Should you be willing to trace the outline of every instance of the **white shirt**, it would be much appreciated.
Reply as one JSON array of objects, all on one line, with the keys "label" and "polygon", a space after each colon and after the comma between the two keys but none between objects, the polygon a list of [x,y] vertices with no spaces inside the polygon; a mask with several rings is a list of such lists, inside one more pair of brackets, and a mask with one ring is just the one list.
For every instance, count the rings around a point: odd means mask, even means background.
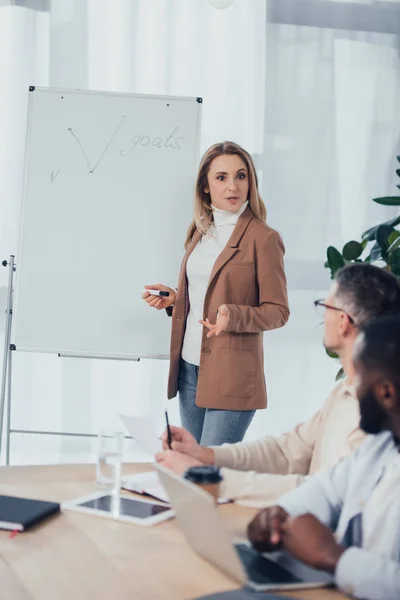
[{"label": "white shirt", "polygon": [[387,466],[381,479],[375,488],[363,511],[362,522],[363,538],[362,545],[363,549],[373,551],[381,557],[390,560],[398,560],[400,549],[400,532],[398,526],[400,519],[400,453],[397,452],[394,458]]},{"label": "white shirt", "polygon": [[197,366],[200,364],[200,360],[203,326],[198,322],[206,316],[203,314],[204,302],[212,270],[215,262],[221,252],[225,247],[233,231],[240,216],[248,206],[246,201],[237,212],[225,211],[217,208],[212,205],[214,220],[207,233],[202,237],[189,257],[186,268],[187,272],[189,302],[190,306],[186,324],[186,329],[181,356],[187,362]]}]

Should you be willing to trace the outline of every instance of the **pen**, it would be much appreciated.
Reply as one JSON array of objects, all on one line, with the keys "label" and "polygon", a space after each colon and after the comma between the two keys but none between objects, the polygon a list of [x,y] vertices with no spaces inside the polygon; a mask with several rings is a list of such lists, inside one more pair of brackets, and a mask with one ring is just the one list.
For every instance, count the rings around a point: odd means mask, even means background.
[{"label": "pen", "polygon": [[167,440],[169,449],[172,449],[172,437],[170,428],[169,423],[168,414],[166,410],[165,409],[165,414],[167,426]]},{"label": "pen", "polygon": [[142,295],[143,293],[147,292],[151,295],[166,297],[169,297],[170,293],[166,291],[152,290],[146,289],[142,289],[141,291]]}]

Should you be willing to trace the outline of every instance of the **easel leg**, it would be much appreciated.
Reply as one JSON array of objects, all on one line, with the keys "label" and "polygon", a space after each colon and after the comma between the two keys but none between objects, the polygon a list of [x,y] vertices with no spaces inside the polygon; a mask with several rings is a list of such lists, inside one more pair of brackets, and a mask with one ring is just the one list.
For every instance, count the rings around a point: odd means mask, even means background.
[{"label": "easel leg", "polygon": [[[13,276],[15,269],[15,265],[14,263],[15,257],[11,254],[9,262],[3,261],[3,266],[9,266],[9,275],[7,301],[6,316],[6,320],[3,361],[2,378],[0,398],[0,457],[1,459],[2,442],[3,424],[5,403],[6,389],[8,394],[8,404],[10,407],[11,401],[11,388],[10,384],[11,372],[11,346],[10,348],[11,336],[12,310],[13,290]],[[7,425],[8,429],[7,442],[7,447],[9,447],[9,441],[10,435],[9,424],[10,412],[8,409]]]},{"label": "easel leg", "polygon": [[11,397],[12,375],[12,351],[10,350],[8,359],[7,394],[7,410],[6,433],[6,457],[5,459],[7,467],[10,463],[10,446],[11,438],[10,440],[11,428]]}]

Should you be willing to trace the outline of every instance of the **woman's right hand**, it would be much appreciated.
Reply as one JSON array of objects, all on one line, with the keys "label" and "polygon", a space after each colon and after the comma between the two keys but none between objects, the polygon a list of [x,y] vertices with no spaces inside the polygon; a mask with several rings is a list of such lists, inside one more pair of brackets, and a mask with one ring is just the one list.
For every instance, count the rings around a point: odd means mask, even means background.
[{"label": "woman's right hand", "polygon": [[142,298],[146,301],[148,305],[155,308],[159,310],[165,309],[170,307],[174,304],[176,296],[176,290],[161,284],[154,284],[150,285],[146,285],[145,289],[169,292],[169,296],[159,296],[153,295],[148,292],[143,293]]},{"label": "woman's right hand", "polygon": [[[174,426],[170,426],[172,440],[171,449],[182,454],[189,456],[205,464],[213,465],[215,460],[214,451],[210,448],[199,445],[195,439],[186,429]],[[161,437],[164,451],[169,449],[167,431],[165,431]]]}]

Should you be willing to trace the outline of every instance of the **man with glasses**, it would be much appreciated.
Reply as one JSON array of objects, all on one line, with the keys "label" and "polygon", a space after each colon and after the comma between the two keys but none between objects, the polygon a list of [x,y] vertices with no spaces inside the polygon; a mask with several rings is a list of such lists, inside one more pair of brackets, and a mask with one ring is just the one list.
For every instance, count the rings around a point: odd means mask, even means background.
[{"label": "man with glasses", "polygon": [[326,299],[316,301],[315,305],[324,312],[324,344],[328,351],[338,354],[346,377],[335,386],[323,407],[310,419],[300,424],[292,431],[279,437],[269,436],[257,441],[211,447],[201,447],[188,432],[181,428],[171,427],[173,440],[172,450],[168,450],[167,439],[163,439],[164,451],[155,456],[157,461],[179,474],[183,473],[188,467],[200,464],[215,464],[222,467],[223,483],[221,492],[223,496],[251,506],[266,506],[275,502],[276,498],[303,483],[308,475],[333,466],[356,449],[364,439],[364,434],[359,427],[359,407],[354,390],[354,369],[352,359],[353,348],[360,329],[376,317],[400,314],[400,284],[395,276],[379,268],[368,264],[356,263],[343,268],[337,273],[335,281]]},{"label": "man with glasses", "polygon": [[[343,309],[332,305],[326,304],[324,300],[323,299],[319,299],[314,301],[314,305],[317,310],[317,311],[320,315],[323,311],[323,315],[325,313],[325,309],[337,310],[338,311],[345,312]],[[350,323],[354,324],[354,320],[348,313],[347,315],[349,319]]]}]

